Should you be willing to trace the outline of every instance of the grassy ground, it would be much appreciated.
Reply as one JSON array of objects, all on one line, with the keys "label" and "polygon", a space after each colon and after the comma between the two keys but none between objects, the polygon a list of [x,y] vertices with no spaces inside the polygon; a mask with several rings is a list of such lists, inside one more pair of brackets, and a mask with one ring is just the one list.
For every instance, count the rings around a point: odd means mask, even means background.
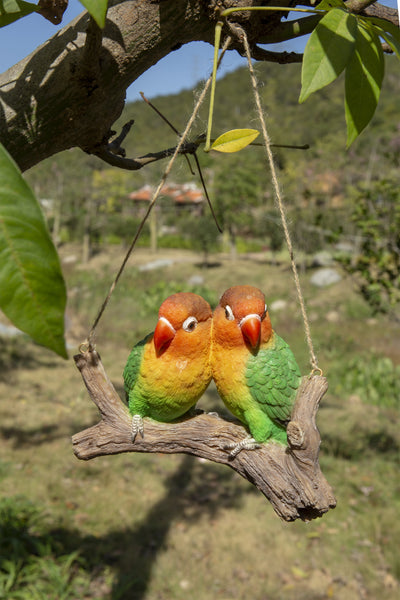
[{"label": "grassy ground", "polygon": [[[310,286],[308,271],[302,277],[316,351],[331,386],[317,417],[322,439],[321,466],[336,495],[338,507],[314,523],[281,523],[263,496],[228,468],[186,456],[127,454],[80,463],[73,455],[70,437],[98,419],[71,359],[67,363],[23,338],[5,341],[0,351],[0,598],[29,600],[44,599],[176,600],[243,599],[264,600],[371,599],[394,600],[399,595],[400,561],[398,542],[400,536],[399,463],[400,434],[396,425],[399,416],[400,378],[395,366],[400,364],[400,324],[372,317],[347,278],[328,288],[320,289]],[[131,346],[154,327],[159,302],[177,289],[197,290],[213,303],[226,288],[240,282],[255,284],[265,292],[269,303],[285,299],[286,309],[271,313],[274,328],[290,343],[305,374],[309,370],[307,349],[293,283],[287,264],[272,267],[263,256],[242,257],[234,265],[221,255],[210,269],[200,269],[193,254],[165,250],[161,255],[175,262],[161,269],[140,272],[136,267],[157,258],[139,250],[125,273],[98,328],[97,342],[105,367],[118,390],[122,392],[122,371]],[[97,256],[85,267],[71,261],[64,264],[69,289],[68,334],[72,355],[86,334],[122,256],[116,248]],[[212,386],[200,402],[200,407],[224,412]]]}]

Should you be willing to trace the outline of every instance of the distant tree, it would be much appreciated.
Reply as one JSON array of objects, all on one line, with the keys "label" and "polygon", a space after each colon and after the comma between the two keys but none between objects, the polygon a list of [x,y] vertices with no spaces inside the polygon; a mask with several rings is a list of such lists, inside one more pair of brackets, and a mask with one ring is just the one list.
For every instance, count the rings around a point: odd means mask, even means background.
[{"label": "distant tree", "polygon": [[191,247],[202,255],[202,266],[206,268],[209,267],[209,255],[219,247],[219,233],[213,218],[208,213],[199,217],[195,216],[183,217],[177,221],[179,230],[182,236],[190,239]]},{"label": "distant tree", "polygon": [[259,161],[252,159],[244,161],[242,154],[234,154],[223,158],[223,162],[219,161],[212,179],[212,194],[218,219],[227,237],[229,245],[231,258],[235,260],[237,251],[236,244],[238,235],[246,235],[257,230],[257,222],[254,217],[254,210],[262,201],[265,184],[265,175]]},{"label": "distant tree", "polygon": [[347,271],[355,276],[363,296],[376,312],[391,312],[400,320],[400,191],[398,179],[374,181],[367,187],[360,187],[355,194],[353,200],[353,213],[352,217],[358,242],[358,249],[353,256],[341,259]]}]

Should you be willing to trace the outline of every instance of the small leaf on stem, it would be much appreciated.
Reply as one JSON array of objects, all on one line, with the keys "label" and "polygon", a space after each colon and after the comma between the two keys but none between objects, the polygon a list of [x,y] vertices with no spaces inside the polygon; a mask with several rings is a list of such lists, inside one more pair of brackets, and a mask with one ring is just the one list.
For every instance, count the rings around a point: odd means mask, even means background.
[{"label": "small leaf on stem", "polygon": [[216,139],[211,146],[211,149],[214,150],[225,153],[233,153],[241,150],[253,142],[259,134],[258,130],[250,129],[234,129],[223,134]]}]

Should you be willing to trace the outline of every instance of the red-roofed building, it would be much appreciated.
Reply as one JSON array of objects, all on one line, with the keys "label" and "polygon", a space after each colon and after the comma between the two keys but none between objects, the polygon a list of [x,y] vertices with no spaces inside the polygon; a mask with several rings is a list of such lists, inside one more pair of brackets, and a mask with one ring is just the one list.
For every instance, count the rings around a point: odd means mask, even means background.
[{"label": "red-roofed building", "polygon": [[[168,198],[172,200],[174,205],[180,209],[182,207],[189,209],[190,212],[196,214],[201,214],[202,210],[202,205],[205,199],[202,190],[198,188],[193,183],[177,184],[167,184],[162,188],[160,196],[161,203],[163,198]],[[151,201],[155,189],[147,184],[140,189],[129,194],[129,198],[136,203],[141,203],[146,204]]]}]

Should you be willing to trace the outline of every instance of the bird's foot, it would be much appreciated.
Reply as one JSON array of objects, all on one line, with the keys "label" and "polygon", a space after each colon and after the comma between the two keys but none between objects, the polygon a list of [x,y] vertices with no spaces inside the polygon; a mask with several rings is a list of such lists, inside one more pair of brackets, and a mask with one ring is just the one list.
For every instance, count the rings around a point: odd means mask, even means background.
[{"label": "bird's foot", "polygon": [[144,426],[142,417],[138,414],[134,414],[132,418],[131,429],[132,442],[134,442],[138,433],[140,434],[143,439],[144,435]]},{"label": "bird's foot", "polygon": [[235,458],[239,454],[241,450],[245,449],[246,450],[252,450],[260,448],[261,444],[257,443],[253,437],[249,436],[238,442],[231,442],[225,445],[225,449],[231,450],[230,455],[229,453],[230,458]]},{"label": "bird's foot", "polygon": [[217,412],[213,411],[211,412],[207,412],[206,414],[210,416],[217,417],[219,417],[219,414]]}]

